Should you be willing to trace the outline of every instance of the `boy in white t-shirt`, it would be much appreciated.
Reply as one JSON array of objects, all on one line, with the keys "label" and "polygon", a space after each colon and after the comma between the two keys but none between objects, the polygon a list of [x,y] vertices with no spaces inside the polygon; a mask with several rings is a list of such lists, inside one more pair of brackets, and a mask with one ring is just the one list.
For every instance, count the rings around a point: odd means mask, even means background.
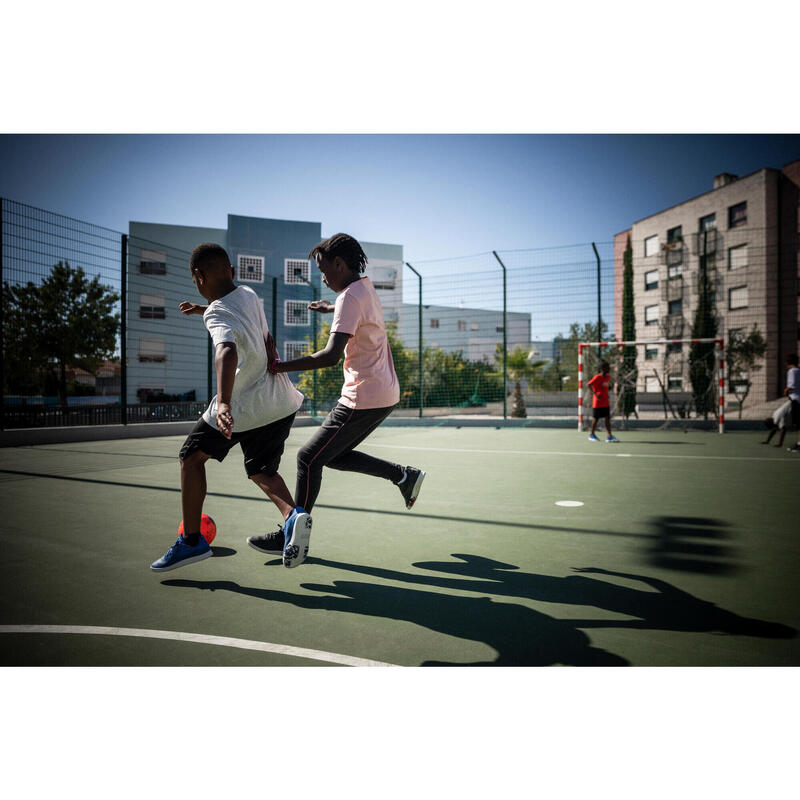
[{"label": "boy in white t-shirt", "polygon": [[204,307],[184,300],[179,309],[186,315],[201,314],[214,344],[218,392],[180,449],[181,495],[184,532],[163,556],[150,566],[155,571],[166,571],[211,557],[211,548],[200,533],[201,514],[206,492],[205,462],[210,458],[222,461],[235,444],[241,444],[247,476],[267,494],[285,519],[282,529],[291,545],[284,559],[285,566],[293,567],[304,559],[311,527],[311,517],[304,509],[296,507],[285,483],[277,471],[282,453],[296,413],[304,398],[285,375],[271,375],[267,363],[277,352],[266,322],[262,302],[251,288],[233,284],[234,271],[224,247],[210,242],[195,247],[190,259],[191,274],[198,291],[210,304]]},{"label": "boy in white t-shirt", "polygon": [[[324,368],[336,365],[344,354],[344,385],[338,402],[312,437],[298,452],[295,502],[310,512],[320,490],[323,466],[387,479],[398,487],[408,510],[412,509],[426,473],[422,470],[385,461],[355,449],[395,409],[400,397],[399,385],[385,328],[380,300],[369,278],[362,276],[368,259],[359,243],[350,235],[339,233],[317,244],[308,255],[316,261],[324,283],[338,295],[334,306],[327,301],[314,301],[308,308],[319,313],[334,313],[330,337],[325,348],[308,356],[284,362],[274,359],[269,368],[274,374]],[[262,553],[278,554],[289,545],[282,529],[262,536],[250,537],[247,542]]]}]

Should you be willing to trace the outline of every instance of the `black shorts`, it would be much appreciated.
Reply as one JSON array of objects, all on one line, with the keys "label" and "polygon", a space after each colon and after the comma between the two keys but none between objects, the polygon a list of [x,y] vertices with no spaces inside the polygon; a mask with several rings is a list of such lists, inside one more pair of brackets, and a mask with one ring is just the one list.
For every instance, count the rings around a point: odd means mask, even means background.
[{"label": "black shorts", "polygon": [[238,433],[234,432],[230,440],[201,418],[183,444],[179,456],[182,461],[198,450],[221,462],[236,444],[240,444],[244,455],[244,465],[248,478],[261,473],[271,477],[277,473],[286,440],[290,432],[296,414],[292,414],[285,418],[261,427]]},{"label": "black shorts", "polygon": [[791,412],[792,424],[800,430],[800,403],[792,399]]},{"label": "black shorts", "polygon": [[610,417],[610,409],[609,405],[604,407],[597,407],[593,408],[593,419],[601,419]]}]

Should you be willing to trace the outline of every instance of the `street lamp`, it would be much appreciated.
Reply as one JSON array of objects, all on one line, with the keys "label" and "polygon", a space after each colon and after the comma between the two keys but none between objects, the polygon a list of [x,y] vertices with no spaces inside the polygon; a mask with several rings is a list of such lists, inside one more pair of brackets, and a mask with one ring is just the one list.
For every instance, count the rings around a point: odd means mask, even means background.
[{"label": "street lamp", "polygon": [[[302,269],[296,268],[293,273],[297,279],[311,287],[313,294],[313,299],[316,303],[318,299],[319,291],[315,285],[308,279],[304,277]],[[317,370],[313,370],[313,393],[311,406],[312,410],[312,416],[316,418],[317,414]],[[313,341],[312,352],[316,351],[317,341],[317,311],[312,313],[313,321]]]}]

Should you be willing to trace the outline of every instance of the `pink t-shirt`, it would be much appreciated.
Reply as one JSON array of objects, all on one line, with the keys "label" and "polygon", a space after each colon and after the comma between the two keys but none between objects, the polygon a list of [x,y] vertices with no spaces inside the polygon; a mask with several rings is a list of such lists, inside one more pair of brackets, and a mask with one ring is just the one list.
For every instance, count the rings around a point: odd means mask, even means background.
[{"label": "pink t-shirt", "polygon": [[377,294],[369,278],[363,277],[348,285],[336,298],[331,332],[351,334],[344,351],[344,384],[339,402],[351,408],[364,409],[389,407],[399,402],[399,385],[385,329],[382,308]]}]

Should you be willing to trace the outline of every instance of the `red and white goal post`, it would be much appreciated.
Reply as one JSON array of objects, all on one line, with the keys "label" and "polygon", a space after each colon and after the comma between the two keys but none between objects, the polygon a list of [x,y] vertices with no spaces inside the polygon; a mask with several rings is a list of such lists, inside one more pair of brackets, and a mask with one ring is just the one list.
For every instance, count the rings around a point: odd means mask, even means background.
[{"label": "red and white goal post", "polygon": [[579,343],[578,348],[578,430],[583,431],[583,391],[584,387],[583,374],[583,354],[584,348],[594,347],[598,348],[651,345],[715,344],[718,385],[718,430],[720,434],[724,433],[725,383],[725,361],[724,338],[697,338],[695,339],[668,339],[625,341],[589,342]]}]

